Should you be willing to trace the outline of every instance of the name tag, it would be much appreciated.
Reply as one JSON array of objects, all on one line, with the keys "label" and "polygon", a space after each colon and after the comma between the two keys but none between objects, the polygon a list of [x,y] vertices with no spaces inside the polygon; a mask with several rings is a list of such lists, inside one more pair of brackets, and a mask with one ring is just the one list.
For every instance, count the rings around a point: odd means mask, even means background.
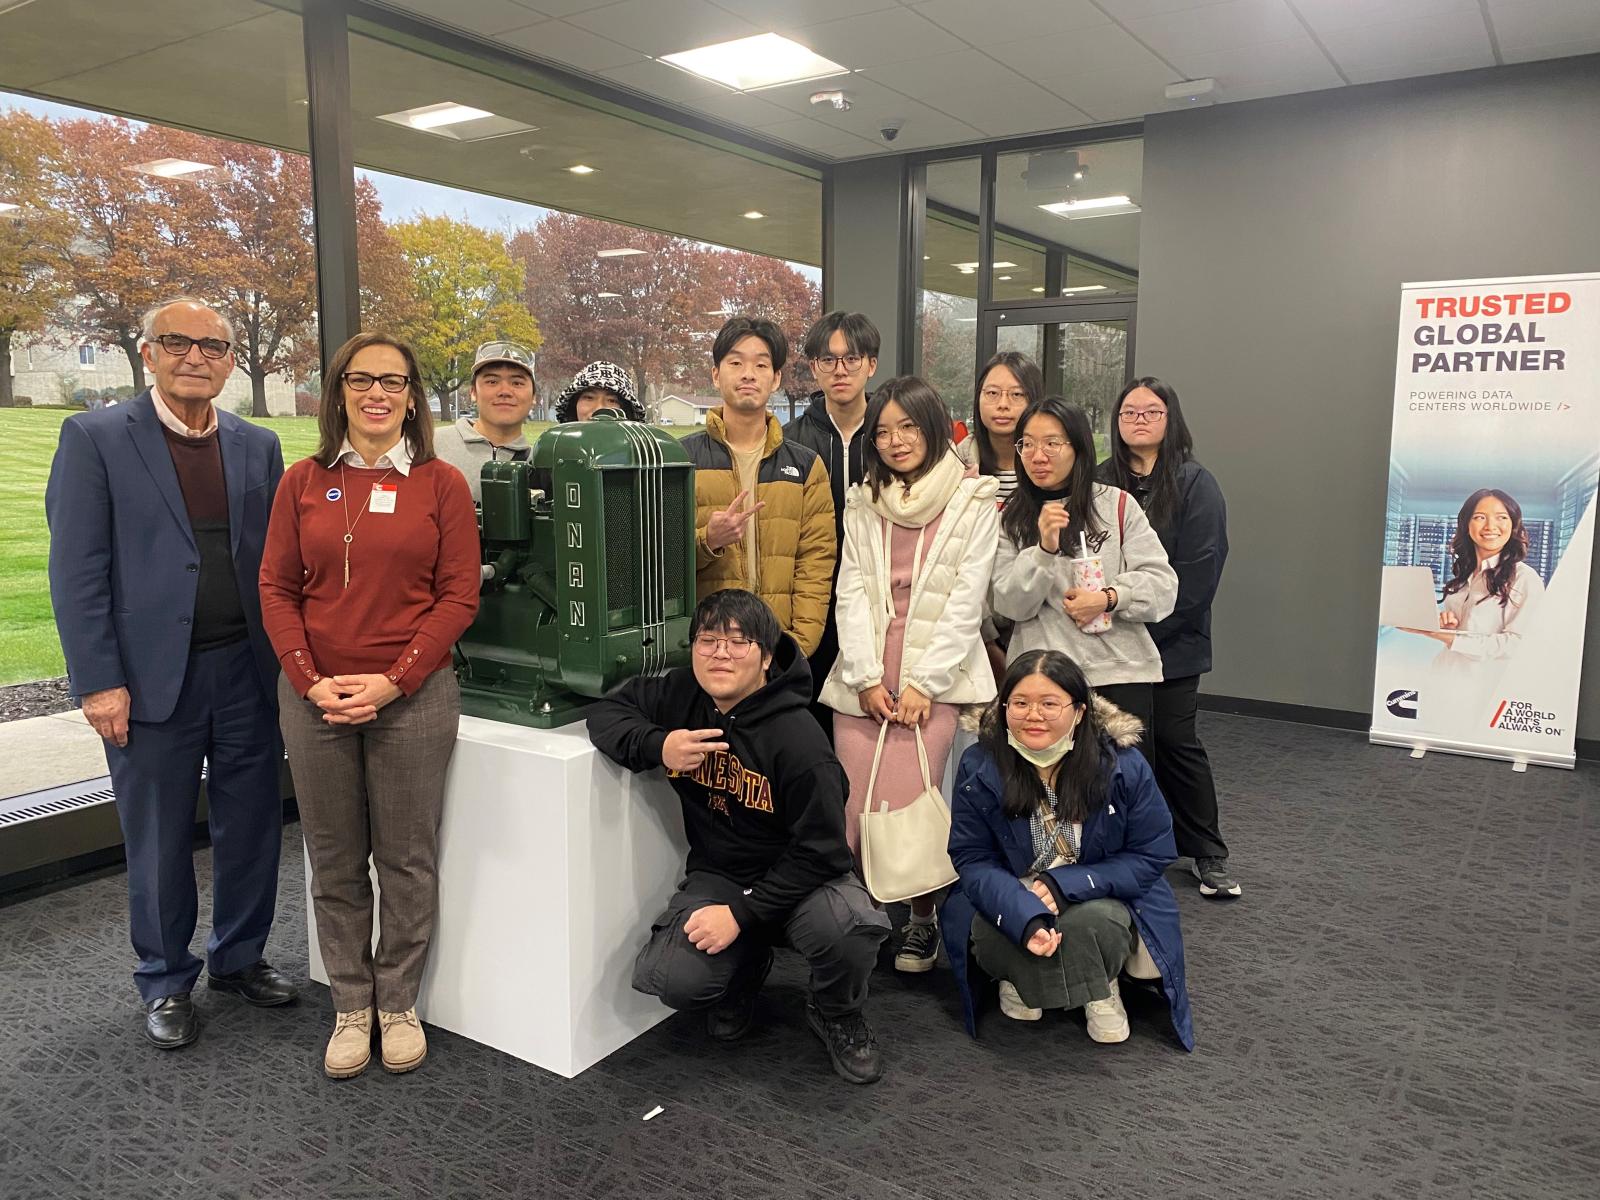
[{"label": "name tag", "polygon": [[396,509],[397,491],[397,484],[374,483],[369,501],[368,511],[375,513],[394,513]]}]

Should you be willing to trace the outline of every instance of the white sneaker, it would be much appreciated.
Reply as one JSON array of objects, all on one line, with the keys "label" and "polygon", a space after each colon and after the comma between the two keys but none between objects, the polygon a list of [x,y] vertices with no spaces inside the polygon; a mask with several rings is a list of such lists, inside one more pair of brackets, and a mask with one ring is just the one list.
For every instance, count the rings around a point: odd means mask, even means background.
[{"label": "white sneaker", "polygon": [[1110,995],[1106,1000],[1088,1002],[1085,1006],[1088,1035],[1097,1043],[1119,1043],[1128,1039],[1130,1031],[1127,1015],[1121,1001],[1118,980],[1113,978],[1109,983]]},{"label": "white sneaker", "polygon": [[999,1004],[1002,1012],[1009,1018],[1020,1021],[1038,1021],[1042,1019],[1044,1009],[1026,1006],[1014,985],[1010,981],[1002,980],[999,984]]}]

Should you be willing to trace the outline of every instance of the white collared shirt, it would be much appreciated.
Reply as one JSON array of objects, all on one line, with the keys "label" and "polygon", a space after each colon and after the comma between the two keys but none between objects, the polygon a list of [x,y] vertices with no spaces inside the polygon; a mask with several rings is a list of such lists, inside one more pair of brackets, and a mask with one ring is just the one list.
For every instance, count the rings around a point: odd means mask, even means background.
[{"label": "white collared shirt", "polygon": [[[412,463],[407,439],[402,435],[394,446],[377,458],[371,469],[392,469],[407,477]],[[367,469],[368,465],[346,436],[341,446],[335,465],[347,465]]]},{"label": "white collared shirt", "polygon": [[216,432],[219,424],[214,405],[208,405],[208,425],[202,432],[189,429],[170,407],[156,386],[152,384],[150,389],[158,418],[165,427],[181,437],[192,439],[207,437]]}]

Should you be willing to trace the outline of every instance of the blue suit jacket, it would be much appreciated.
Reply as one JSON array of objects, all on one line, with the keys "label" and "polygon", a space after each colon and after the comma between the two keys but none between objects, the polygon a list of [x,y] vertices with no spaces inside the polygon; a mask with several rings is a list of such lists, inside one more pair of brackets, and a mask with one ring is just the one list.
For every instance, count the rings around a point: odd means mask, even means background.
[{"label": "blue suit jacket", "polygon": [[[130,690],[132,720],[158,723],[172,715],[186,671],[198,583],[198,549],[152,393],[147,390],[128,403],[72,416],[63,424],[46,491],[46,511],[50,529],[49,574],[53,608],[74,696],[124,685]],[[218,435],[227,491],[233,566],[262,685],[274,706],[278,665],[261,623],[258,578],[269,514],[283,467],[281,447],[274,433],[218,408]]]}]

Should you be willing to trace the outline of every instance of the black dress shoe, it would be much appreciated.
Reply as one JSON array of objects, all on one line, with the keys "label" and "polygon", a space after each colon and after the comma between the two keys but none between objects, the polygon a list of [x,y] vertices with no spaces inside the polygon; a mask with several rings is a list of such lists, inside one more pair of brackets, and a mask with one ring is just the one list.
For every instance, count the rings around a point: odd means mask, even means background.
[{"label": "black dress shoe", "polygon": [[199,1024],[189,993],[185,992],[151,1001],[147,1004],[144,1027],[146,1039],[161,1049],[174,1049],[189,1045],[198,1038]]},{"label": "black dress shoe", "polygon": [[291,1003],[298,998],[298,990],[284,976],[263,959],[238,972],[225,975],[208,973],[208,985],[211,989],[240,995],[247,1003],[261,1007],[275,1007]]}]

